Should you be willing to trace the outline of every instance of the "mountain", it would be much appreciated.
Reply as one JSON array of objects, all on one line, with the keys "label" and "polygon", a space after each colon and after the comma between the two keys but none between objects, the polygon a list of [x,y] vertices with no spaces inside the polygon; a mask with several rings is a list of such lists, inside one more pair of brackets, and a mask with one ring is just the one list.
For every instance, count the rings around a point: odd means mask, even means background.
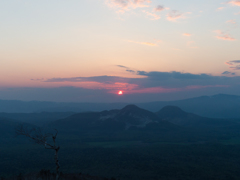
[{"label": "mountain", "polygon": [[239,123],[230,120],[222,119],[208,118],[196,115],[192,113],[188,113],[176,106],[164,106],[160,111],[156,112],[159,118],[177,125],[184,127],[204,128],[230,128],[228,127],[236,128],[240,128],[240,127]]},{"label": "mountain", "polygon": [[151,127],[152,123],[156,127],[168,129],[176,128],[175,125],[161,119],[156,114],[146,110],[140,108],[134,105],[129,105],[119,110],[114,110],[98,112],[88,112],[75,114],[67,118],[55,121],[52,123],[50,123],[50,126],[54,126],[56,128],[71,131],[88,132],[92,131],[109,132],[123,131],[137,128],[142,129]]},{"label": "mountain", "polygon": [[39,126],[43,126],[44,124],[49,123],[52,121],[68,117],[69,116],[75,114],[74,112],[42,112],[40,113],[0,113],[0,117],[12,119],[12,120],[17,121],[24,123],[28,123]]},{"label": "mountain", "polygon": [[162,102],[164,101],[145,103],[139,104],[138,103],[139,107],[155,112],[159,110],[159,109],[169,105],[173,106],[177,106],[184,110],[185,111],[193,113],[200,116],[212,118],[240,118],[240,96],[221,94],[217,94],[219,95],[209,96],[204,96],[193,98],[175,101]]}]

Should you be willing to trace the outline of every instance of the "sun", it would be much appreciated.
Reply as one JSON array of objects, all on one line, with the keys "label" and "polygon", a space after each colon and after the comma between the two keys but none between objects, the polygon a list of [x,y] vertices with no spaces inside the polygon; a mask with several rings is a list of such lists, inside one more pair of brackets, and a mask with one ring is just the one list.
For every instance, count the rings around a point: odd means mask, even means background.
[{"label": "sun", "polygon": [[119,95],[123,95],[123,91],[119,91],[118,94]]}]

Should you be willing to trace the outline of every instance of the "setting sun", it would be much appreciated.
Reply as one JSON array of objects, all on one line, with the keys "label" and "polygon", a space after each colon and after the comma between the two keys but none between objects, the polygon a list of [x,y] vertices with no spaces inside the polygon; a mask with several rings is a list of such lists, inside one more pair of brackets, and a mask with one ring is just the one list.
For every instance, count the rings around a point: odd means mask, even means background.
[{"label": "setting sun", "polygon": [[118,95],[122,95],[123,93],[123,91],[119,91],[118,94]]}]

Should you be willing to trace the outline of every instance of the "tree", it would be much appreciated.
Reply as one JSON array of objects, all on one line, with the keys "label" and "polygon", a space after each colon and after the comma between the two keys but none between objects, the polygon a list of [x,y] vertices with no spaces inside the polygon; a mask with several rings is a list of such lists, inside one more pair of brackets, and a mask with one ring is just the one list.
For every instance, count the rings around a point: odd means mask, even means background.
[{"label": "tree", "polygon": [[[60,176],[59,169],[60,167],[58,157],[58,152],[60,148],[57,144],[56,146],[56,139],[58,132],[55,128],[56,133],[55,134],[45,133],[39,128],[29,128],[26,126],[20,125],[18,126],[17,126],[15,130],[17,136],[18,135],[23,135],[27,137],[31,140],[36,143],[44,146],[46,150],[47,149],[52,149],[55,151],[54,160],[55,158],[56,170],[56,180],[59,180],[59,174]],[[47,140],[50,136],[51,137],[53,142],[52,144],[48,143]]]}]

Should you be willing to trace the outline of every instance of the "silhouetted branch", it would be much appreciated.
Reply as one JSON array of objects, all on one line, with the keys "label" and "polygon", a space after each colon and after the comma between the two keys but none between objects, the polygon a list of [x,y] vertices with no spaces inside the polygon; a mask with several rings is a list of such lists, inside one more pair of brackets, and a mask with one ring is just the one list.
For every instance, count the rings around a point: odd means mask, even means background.
[{"label": "silhouetted branch", "polygon": [[[60,148],[60,147],[56,145],[56,140],[58,133],[57,129],[54,130],[56,131],[55,135],[53,134],[45,133],[39,128],[28,128],[27,126],[23,126],[22,124],[15,128],[15,131],[16,135],[23,135],[29,138],[33,141],[38,144],[46,146],[45,147],[45,149],[51,149],[55,150],[55,154],[54,156],[56,167],[56,180],[60,179],[59,178],[59,169],[60,167],[58,157],[58,152]],[[47,139],[51,136],[53,141],[53,145],[47,142]]]}]

